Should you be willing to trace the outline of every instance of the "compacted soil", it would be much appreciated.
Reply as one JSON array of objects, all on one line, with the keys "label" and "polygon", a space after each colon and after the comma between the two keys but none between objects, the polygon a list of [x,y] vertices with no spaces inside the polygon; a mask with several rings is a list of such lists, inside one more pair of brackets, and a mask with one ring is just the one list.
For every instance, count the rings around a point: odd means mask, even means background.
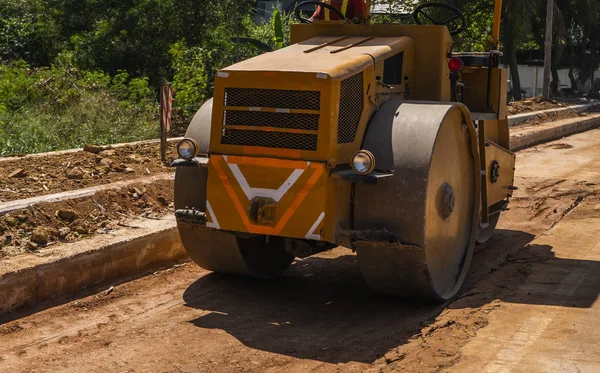
[{"label": "compacted soil", "polygon": [[587,103],[586,102],[569,100],[562,100],[562,101],[551,99],[549,100],[542,97],[533,97],[535,98],[526,99],[519,101],[515,101],[508,103],[507,109],[508,115],[512,115],[545,110],[552,109],[561,108],[574,105]]},{"label": "compacted soil", "polygon": [[[0,203],[20,199],[78,189],[125,180],[133,179],[166,172],[174,171],[162,164],[160,157],[160,147],[158,143],[142,143],[135,145],[127,145],[122,147],[108,148],[91,147],[88,151],[57,153],[45,156],[35,156],[15,157],[7,159],[0,158]],[[176,143],[169,142],[167,152],[169,161],[174,159]]]},{"label": "compacted soil", "polygon": [[509,209],[502,213],[497,231],[487,244],[478,246],[463,291],[453,300],[439,305],[418,300],[386,298],[372,293],[362,281],[355,256],[350,250],[338,248],[295,263],[281,278],[269,280],[217,275],[190,263],[129,282],[112,284],[78,295],[78,299],[58,301],[8,315],[0,321],[0,372],[327,372],[508,372],[600,371],[599,335],[600,305],[597,301],[600,288],[600,177],[600,130],[594,130],[517,153],[516,187]]},{"label": "compacted soil", "polygon": [[173,180],[159,180],[151,183],[138,183],[122,188],[97,192],[92,196],[49,203],[39,203],[24,209],[12,211],[0,217],[0,258],[28,252],[35,254],[37,250],[59,242],[74,242],[90,236],[106,233],[116,228],[127,226],[130,221],[140,218],[158,219],[167,214],[173,213]]}]

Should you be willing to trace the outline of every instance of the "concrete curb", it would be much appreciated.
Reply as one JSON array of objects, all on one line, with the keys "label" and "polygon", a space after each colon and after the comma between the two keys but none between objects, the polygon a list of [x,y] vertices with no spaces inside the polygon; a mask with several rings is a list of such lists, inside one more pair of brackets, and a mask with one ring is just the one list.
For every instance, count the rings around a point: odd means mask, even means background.
[{"label": "concrete curb", "polygon": [[[3,269],[4,263],[0,260],[0,316],[23,306],[71,295],[81,291],[88,287],[103,284],[164,266],[173,262],[187,260],[187,255],[180,240],[174,219],[170,218],[163,221],[146,222],[145,227],[129,233],[114,232],[109,242],[101,242],[95,245],[84,242],[69,244],[56,249],[57,254],[51,254],[41,258],[24,259],[20,256],[7,259],[14,262],[10,270]],[[590,118],[576,118],[523,129],[511,134],[511,151],[517,151],[577,133],[600,127],[600,114]],[[14,269],[14,263],[18,263],[18,269]]]},{"label": "concrete curb", "polygon": [[[71,149],[48,152],[27,154],[20,156],[14,156],[0,157],[0,162],[13,161],[22,159],[42,157],[53,156],[78,153],[83,151],[83,148],[74,148],[76,149]],[[111,144],[111,148],[120,148],[128,146],[151,144],[160,143],[160,139],[153,139],[149,140],[144,140],[126,143]],[[173,138],[168,138],[166,142],[177,142],[184,138],[182,137],[177,137]]]},{"label": "concrete curb", "polygon": [[510,145],[513,152],[532,147],[540,144],[557,140],[564,137],[583,132],[600,127],[600,116],[595,116],[595,117],[563,122],[564,121],[555,122],[555,125],[548,124],[551,126],[527,133],[521,134],[519,133],[511,134]]},{"label": "concrete curb", "polygon": [[594,106],[600,105],[600,103],[592,103],[588,104],[575,105],[561,108],[551,109],[533,112],[528,113],[524,113],[513,115],[508,117],[509,126],[514,126],[523,123],[528,120],[537,116],[538,115],[546,113],[559,112],[570,110],[581,112],[585,111]]},{"label": "concrete curb", "polygon": [[[146,271],[160,268],[172,263],[185,260],[188,256],[183,247],[174,220],[167,224],[160,222],[161,228],[157,225],[136,235],[115,234],[113,241],[89,247],[81,242],[70,244],[71,247],[80,246],[67,255],[33,259],[31,263],[25,263],[17,270],[0,271],[0,316],[21,307],[75,294],[89,287],[114,281]],[[85,251],[78,252],[82,246],[86,246]]]},{"label": "concrete curb", "polygon": [[39,203],[50,203],[73,199],[81,198],[91,196],[98,192],[123,188],[137,184],[150,184],[157,181],[168,180],[174,180],[174,173],[161,173],[161,174],[116,182],[107,184],[102,184],[95,186],[86,188],[71,190],[63,192],[38,196],[25,199],[4,202],[0,203],[0,217],[12,211],[26,208]]}]

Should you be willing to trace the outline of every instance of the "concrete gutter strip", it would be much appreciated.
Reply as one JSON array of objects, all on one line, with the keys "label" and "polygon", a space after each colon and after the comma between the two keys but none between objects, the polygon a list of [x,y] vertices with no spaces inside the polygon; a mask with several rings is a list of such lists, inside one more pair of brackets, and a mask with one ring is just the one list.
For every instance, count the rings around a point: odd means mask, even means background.
[{"label": "concrete gutter strip", "polygon": [[[42,157],[55,156],[69,154],[74,154],[83,151],[83,148],[77,148],[73,149],[63,150],[58,151],[39,153],[25,154],[27,155],[20,156],[0,157],[0,162],[11,161],[15,161],[21,159]],[[110,144],[111,148],[120,148],[128,146],[151,144],[159,143],[161,139],[154,139],[152,140],[145,140],[133,142],[126,143]],[[170,142],[177,142],[184,138],[182,137],[177,137],[175,138],[168,138],[167,141]]]},{"label": "concrete gutter strip", "polygon": [[[35,255],[26,254],[0,260],[0,315],[10,312],[19,307],[74,294],[90,286],[105,284],[145,271],[162,267],[171,262],[189,260],[180,240],[174,217],[169,216],[162,220],[141,220],[132,224],[141,224],[137,227],[114,231],[106,235],[96,236],[81,242],[66,244],[58,244],[42,250]],[[592,114],[585,118],[574,118],[511,130],[511,150],[515,151],[591,129],[600,127],[600,114]],[[65,196],[50,195],[40,199],[69,198]],[[76,198],[92,193],[92,190],[83,190]],[[28,204],[36,203],[31,199],[17,202]],[[116,183],[107,185],[106,189],[115,187]],[[130,182],[141,182],[138,178]],[[94,191],[105,188],[102,186]],[[11,207],[3,206],[4,210]]]},{"label": "concrete gutter strip", "polygon": [[27,208],[30,206],[40,203],[50,203],[73,199],[81,198],[91,196],[98,192],[116,189],[136,184],[148,184],[154,182],[154,181],[174,179],[174,173],[161,173],[156,175],[106,184],[80,189],[67,191],[59,193],[45,195],[19,200],[11,201],[0,203],[0,217],[12,211]]},{"label": "concrete gutter strip", "polygon": [[512,152],[517,151],[532,147],[540,144],[560,139],[564,137],[583,132],[600,127],[600,114],[593,114],[584,119],[580,118],[574,118],[553,122],[543,124],[511,131],[510,143]]},{"label": "concrete gutter strip", "polygon": [[509,126],[514,126],[523,123],[528,120],[542,114],[548,113],[565,111],[569,110],[573,110],[578,112],[582,112],[587,110],[592,107],[600,105],[600,103],[591,103],[589,104],[584,104],[565,107],[545,110],[533,112],[524,113],[513,115],[508,117]]},{"label": "concrete gutter strip", "polygon": [[116,231],[108,235],[95,237],[83,243],[59,244],[46,251],[42,251],[37,255],[23,255],[1,260],[0,265],[0,316],[20,307],[74,294],[88,287],[116,281],[134,274],[163,267],[168,264],[187,260],[187,255],[181,243],[174,219],[155,221],[144,221],[135,229],[129,228]]}]

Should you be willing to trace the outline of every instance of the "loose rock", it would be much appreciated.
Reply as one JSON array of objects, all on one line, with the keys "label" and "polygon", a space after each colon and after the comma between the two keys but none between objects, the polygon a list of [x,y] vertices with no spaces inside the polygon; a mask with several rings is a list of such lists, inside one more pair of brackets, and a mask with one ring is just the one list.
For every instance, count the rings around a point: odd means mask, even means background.
[{"label": "loose rock", "polygon": [[143,196],[146,191],[145,189],[140,189],[136,187],[133,187],[131,190],[134,195],[137,194],[139,196]]},{"label": "loose rock", "polygon": [[37,250],[39,246],[31,241],[30,242],[29,240],[24,243],[25,249],[32,251]]},{"label": "loose rock", "polygon": [[29,219],[26,213],[21,213],[16,216],[16,218],[21,222],[27,222]]},{"label": "loose rock", "polygon": [[49,239],[47,231],[44,228],[38,227],[33,230],[30,240],[39,246],[43,246],[47,244]]},{"label": "loose rock", "polygon": [[135,154],[131,154],[127,156],[126,155],[125,160],[129,163],[134,163],[138,162],[138,159],[136,155]]},{"label": "loose rock", "polygon": [[110,148],[110,146],[100,146],[88,144],[85,144],[83,149],[84,151],[96,154],[100,153],[102,151]]},{"label": "loose rock", "polygon": [[72,221],[76,219],[77,215],[75,211],[71,210],[59,210],[56,212],[56,216],[60,218],[62,220],[68,221]]},{"label": "loose rock", "polygon": [[26,170],[22,169],[17,169],[8,175],[9,178],[23,178],[23,177],[27,176],[28,172]]},{"label": "loose rock", "polygon": [[46,232],[50,241],[56,240],[58,237],[58,230],[51,226],[46,228]]},{"label": "loose rock", "polygon": [[99,164],[104,166],[111,167],[112,167],[113,163],[114,163],[112,159],[108,158],[102,158],[99,162]]},{"label": "loose rock", "polygon": [[114,156],[115,154],[115,150],[109,149],[111,150],[105,150],[101,152],[100,151],[100,155],[107,157]]},{"label": "loose rock", "polygon": [[83,179],[84,174],[82,170],[78,168],[73,168],[67,175],[68,179],[76,180],[80,180]]},{"label": "loose rock", "polygon": [[120,172],[124,172],[128,167],[124,164],[120,164],[118,165],[113,167],[114,171]]},{"label": "loose rock", "polygon": [[5,219],[6,224],[9,226],[15,226],[18,222],[18,221],[15,217],[9,216],[8,215]]},{"label": "loose rock", "polygon": [[71,231],[72,230],[68,227],[63,227],[58,230],[58,234],[59,238],[63,239],[67,237]]},{"label": "loose rock", "polygon": [[89,230],[85,227],[81,225],[78,225],[73,228],[74,233],[75,232],[81,234],[85,234],[89,233]]}]

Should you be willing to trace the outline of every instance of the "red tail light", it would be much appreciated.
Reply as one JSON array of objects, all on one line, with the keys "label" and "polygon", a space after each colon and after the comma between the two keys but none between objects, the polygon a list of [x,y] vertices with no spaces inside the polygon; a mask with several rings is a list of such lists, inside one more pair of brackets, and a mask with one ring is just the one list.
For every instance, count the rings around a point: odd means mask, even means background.
[{"label": "red tail light", "polygon": [[449,69],[453,72],[459,72],[463,70],[464,65],[463,61],[459,58],[455,57],[453,57],[449,59],[448,65]]}]

